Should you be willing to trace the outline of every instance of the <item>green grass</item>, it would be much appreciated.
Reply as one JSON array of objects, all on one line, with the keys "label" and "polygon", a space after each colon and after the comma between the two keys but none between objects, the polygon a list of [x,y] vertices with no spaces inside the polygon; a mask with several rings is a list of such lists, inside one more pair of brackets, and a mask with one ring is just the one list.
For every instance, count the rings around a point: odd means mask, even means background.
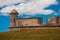
[{"label": "green grass", "polygon": [[0,40],[60,40],[60,28],[55,28],[57,29],[36,29],[28,30],[30,29],[25,30],[27,29],[18,31],[12,32],[8,32],[0,33]]}]

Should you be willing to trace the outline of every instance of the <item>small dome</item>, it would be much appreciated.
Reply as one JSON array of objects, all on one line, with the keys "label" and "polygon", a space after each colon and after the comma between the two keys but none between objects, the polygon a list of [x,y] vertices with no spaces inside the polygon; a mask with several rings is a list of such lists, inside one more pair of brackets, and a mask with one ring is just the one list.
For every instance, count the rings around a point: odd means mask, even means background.
[{"label": "small dome", "polygon": [[18,13],[14,8],[10,13]]}]

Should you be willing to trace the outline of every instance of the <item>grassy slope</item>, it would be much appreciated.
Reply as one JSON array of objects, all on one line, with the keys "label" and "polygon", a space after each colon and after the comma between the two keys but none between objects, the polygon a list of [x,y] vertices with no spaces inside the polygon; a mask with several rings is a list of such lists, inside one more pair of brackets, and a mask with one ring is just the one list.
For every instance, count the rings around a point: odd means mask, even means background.
[{"label": "grassy slope", "polygon": [[17,31],[15,32],[10,32],[4,33],[0,33],[0,40],[60,40],[60,28],[56,28],[58,29],[38,29],[26,30],[22,30],[18,32]]}]

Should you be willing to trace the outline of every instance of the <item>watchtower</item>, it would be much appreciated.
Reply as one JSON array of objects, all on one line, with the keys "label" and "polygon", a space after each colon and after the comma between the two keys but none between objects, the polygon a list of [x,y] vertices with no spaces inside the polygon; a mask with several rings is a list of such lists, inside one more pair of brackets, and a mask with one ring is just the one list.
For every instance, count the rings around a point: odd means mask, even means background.
[{"label": "watchtower", "polygon": [[16,22],[18,18],[18,13],[14,8],[10,13],[10,27],[16,27]]}]

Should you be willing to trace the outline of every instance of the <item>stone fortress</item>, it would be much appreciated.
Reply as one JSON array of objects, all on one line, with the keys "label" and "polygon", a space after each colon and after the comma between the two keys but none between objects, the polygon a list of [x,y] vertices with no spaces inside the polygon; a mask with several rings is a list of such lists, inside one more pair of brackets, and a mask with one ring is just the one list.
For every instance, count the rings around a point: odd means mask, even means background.
[{"label": "stone fortress", "polygon": [[49,18],[47,19],[47,23],[48,25],[52,25],[53,26],[54,25],[58,27],[59,25],[60,27],[60,16],[54,16],[56,17]]},{"label": "stone fortress", "polygon": [[60,17],[56,17],[50,18],[47,19],[47,23],[45,24],[43,24],[42,19],[43,18],[18,18],[18,13],[14,8],[10,13],[10,24],[9,31],[21,30],[19,29],[22,28],[28,28],[41,27],[53,27],[54,26],[59,27],[60,25]]}]

